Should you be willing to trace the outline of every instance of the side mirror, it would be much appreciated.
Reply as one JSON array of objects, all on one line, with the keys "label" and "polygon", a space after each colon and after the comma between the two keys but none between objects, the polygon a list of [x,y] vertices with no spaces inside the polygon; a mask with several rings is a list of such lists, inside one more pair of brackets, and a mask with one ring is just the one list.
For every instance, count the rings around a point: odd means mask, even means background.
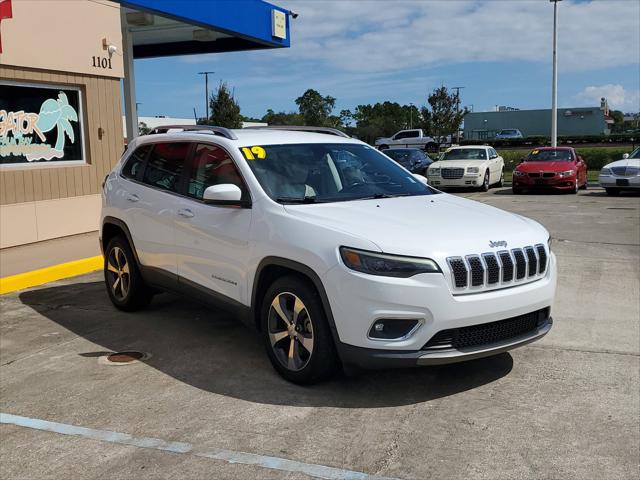
[{"label": "side mirror", "polygon": [[217,185],[213,185],[205,189],[203,196],[203,201],[208,204],[219,205],[238,206],[246,208],[250,206],[250,202],[242,201],[242,192],[240,188],[233,184],[219,184]]},{"label": "side mirror", "polygon": [[422,175],[418,174],[413,174],[413,177],[420,182],[428,186],[428,179]]},{"label": "side mirror", "polygon": [[626,154],[623,154],[623,159],[625,159],[625,160],[629,158],[630,156],[628,153],[624,153]]}]

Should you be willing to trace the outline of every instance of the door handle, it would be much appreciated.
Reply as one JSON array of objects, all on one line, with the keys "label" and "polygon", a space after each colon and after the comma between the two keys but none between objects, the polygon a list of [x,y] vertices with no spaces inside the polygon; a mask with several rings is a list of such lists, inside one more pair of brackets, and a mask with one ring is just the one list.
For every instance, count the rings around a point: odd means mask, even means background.
[{"label": "door handle", "polygon": [[128,194],[127,199],[128,201],[133,202],[137,202],[141,199],[135,194]]},{"label": "door handle", "polygon": [[185,209],[187,208],[179,210],[178,210],[177,214],[185,218],[190,218],[194,217],[194,213],[189,209]]}]

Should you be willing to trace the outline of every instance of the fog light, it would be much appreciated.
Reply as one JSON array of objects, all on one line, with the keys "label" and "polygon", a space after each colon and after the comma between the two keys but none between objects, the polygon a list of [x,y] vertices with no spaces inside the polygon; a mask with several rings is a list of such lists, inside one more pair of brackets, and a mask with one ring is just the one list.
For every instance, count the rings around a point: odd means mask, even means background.
[{"label": "fog light", "polygon": [[378,319],[373,324],[369,332],[369,337],[374,339],[399,340],[406,338],[415,331],[421,322],[419,319]]}]

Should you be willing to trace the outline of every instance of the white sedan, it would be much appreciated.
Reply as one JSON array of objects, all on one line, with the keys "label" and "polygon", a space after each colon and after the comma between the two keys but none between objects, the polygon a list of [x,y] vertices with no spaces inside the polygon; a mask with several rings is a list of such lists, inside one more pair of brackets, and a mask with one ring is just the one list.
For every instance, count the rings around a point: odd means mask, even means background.
[{"label": "white sedan", "polygon": [[504,160],[491,146],[466,146],[449,148],[443,153],[438,161],[431,164],[427,172],[429,183],[436,187],[459,187],[480,188],[487,192],[492,185],[502,186],[504,178]]},{"label": "white sedan", "polygon": [[602,168],[599,177],[599,183],[606,191],[608,195],[617,195],[623,190],[640,190],[640,148],[638,148],[630,154],[624,154],[622,159],[606,165]]}]

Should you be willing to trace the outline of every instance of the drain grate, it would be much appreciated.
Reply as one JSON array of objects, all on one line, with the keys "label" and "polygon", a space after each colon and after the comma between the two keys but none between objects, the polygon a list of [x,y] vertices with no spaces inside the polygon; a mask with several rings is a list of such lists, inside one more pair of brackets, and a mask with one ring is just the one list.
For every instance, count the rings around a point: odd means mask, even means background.
[{"label": "drain grate", "polygon": [[124,351],[110,354],[106,357],[107,361],[112,363],[123,364],[135,362],[147,358],[147,357],[144,353],[136,351]]}]

